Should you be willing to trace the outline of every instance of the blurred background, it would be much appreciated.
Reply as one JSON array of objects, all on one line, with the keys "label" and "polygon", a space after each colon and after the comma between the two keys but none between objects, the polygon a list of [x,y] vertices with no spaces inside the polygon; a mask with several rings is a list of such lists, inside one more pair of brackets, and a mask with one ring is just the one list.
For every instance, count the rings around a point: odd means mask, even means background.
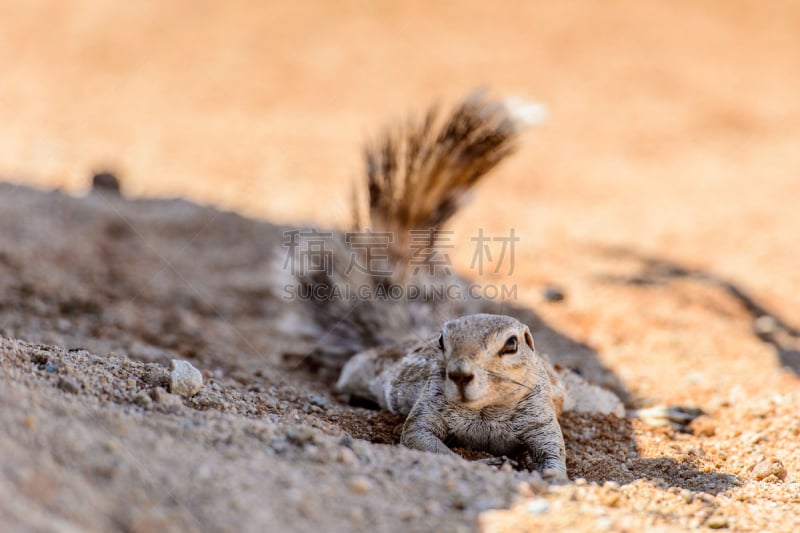
[{"label": "blurred background", "polygon": [[787,316],[800,323],[800,273],[797,259],[800,243],[800,4],[796,0],[640,2],[636,0],[536,2],[278,1],[202,1],[4,0],[0,5],[0,176],[6,180],[82,194],[94,170],[111,169],[120,174],[126,195],[180,196],[281,223],[311,222],[340,227],[347,224],[349,187],[362,171],[360,146],[386,122],[437,101],[450,102],[481,86],[495,94],[532,98],[549,106],[549,122],[526,135],[520,153],[483,187],[455,226],[471,233],[477,224],[501,234],[514,225],[523,236],[522,275],[538,283],[580,267],[575,251],[593,243],[655,251],[743,282]]}]

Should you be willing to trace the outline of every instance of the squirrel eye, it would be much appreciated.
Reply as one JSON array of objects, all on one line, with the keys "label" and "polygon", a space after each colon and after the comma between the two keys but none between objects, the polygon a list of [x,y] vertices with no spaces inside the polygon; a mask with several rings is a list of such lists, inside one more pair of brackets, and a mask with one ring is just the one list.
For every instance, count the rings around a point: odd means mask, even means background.
[{"label": "squirrel eye", "polygon": [[518,347],[518,340],[516,336],[510,336],[506,341],[504,345],[502,350],[500,351],[500,355],[508,354],[516,352]]},{"label": "squirrel eye", "polygon": [[443,335],[440,335],[439,340],[439,347],[443,352],[444,350],[444,344]]}]

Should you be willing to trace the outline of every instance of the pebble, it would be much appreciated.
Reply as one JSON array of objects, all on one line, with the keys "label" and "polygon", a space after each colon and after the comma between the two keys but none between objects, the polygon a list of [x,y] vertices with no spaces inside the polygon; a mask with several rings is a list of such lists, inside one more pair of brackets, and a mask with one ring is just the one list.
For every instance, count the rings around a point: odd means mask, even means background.
[{"label": "pebble", "polygon": [[564,291],[560,288],[556,286],[548,286],[543,289],[542,295],[544,299],[549,302],[560,302],[565,299],[565,295]]},{"label": "pebble", "polygon": [[69,393],[73,394],[77,394],[81,389],[80,385],[72,378],[68,377],[60,377],[58,383],[58,387],[62,390]]},{"label": "pebble", "polygon": [[313,444],[317,438],[313,430],[307,426],[300,426],[298,427],[291,427],[286,432],[286,436],[288,440],[297,445],[303,446],[309,444]]},{"label": "pebble", "polygon": [[535,498],[527,503],[525,507],[526,512],[532,515],[539,515],[547,513],[549,509],[549,504],[546,499],[542,498]]},{"label": "pebble", "polygon": [[143,406],[148,405],[153,402],[151,398],[145,391],[139,391],[133,398],[133,402],[138,405],[142,405]]},{"label": "pebble", "polygon": [[[785,479],[787,475],[787,471],[782,462],[776,459],[765,459],[752,467],[751,472],[751,477],[758,481],[772,481],[772,482]],[[773,476],[777,479],[767,479]]]},{"label": "pebble", "polygon": [[322,397],[317,395],[311,395],[308,399],[309,403],[315,406],[320,407],[325,407],[326,403],[326,399]]},{"label": "pebble", "polygon": [[442,509],[441,505],[438,501],[431,500],[423,505],[423,510],[426,514],[431,515],[437,515],[441,513]]},{"label": "pebble", "polygon": [[756,319],[753,323],[754,330],[760,334],[764,334],[768,335],[774,333],[777,328],[777,322],[774,317],[767,315],[762,315]]},{"label": "pebble", "polygon": [[348,466],[352,466],[358,464],[359,462],[358,458],[354,452],[348,447],[343,446],[339,448],[337,457],[337,461]]},{"label": "pebble", "polygon": [[30,415],[28,415],[24,417],[23,422],[26,428],[31,429],[31,430],[36,428],[37,424],[37,420],[34,416]]},{"label": "pebble", "polygon": [[621,501],[621,497],[619,493],[611,491],[613,492],[608,492],[599,496],[599,501],[604,505],[608,507],[618,507]]},{"label": "pebble", "polygon": [[203,380],[201,372],[190,364],[189,361],[174,359],[171,361],[172,365],[170,376],[170,392],[186,397],[191,397],[198,393],[203,387]]},{"label": "pebble", "polygon": [[350,487],[352,491],[358,494],[365,494],[369,492],[372,488],[372,483],[367,477],[363,476],[356,476],[350,479]]},{"label": "pebble", "polygon": [[705,525],[711,529],[720,529],[728,527],[728,522],[727,518],[723,517],[716,516],[712,516],[706,521]]},{"label": "pebble", "polygon": [[595,529],[599,531],[609,531],[613,528],[614,524],[613,520],[608,517],[599,517],[595,522]]}]

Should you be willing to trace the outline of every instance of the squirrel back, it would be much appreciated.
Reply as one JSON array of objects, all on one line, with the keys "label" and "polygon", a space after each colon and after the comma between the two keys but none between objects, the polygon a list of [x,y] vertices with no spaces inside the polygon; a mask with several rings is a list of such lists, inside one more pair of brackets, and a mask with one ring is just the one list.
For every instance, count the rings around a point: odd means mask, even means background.
[{"label": "squirrel back", "polygon": [[[437,243],[437,232],[457,211],[469,191],[516,148],[519,134],[523,127],[540,119],[541,109],[538,105],[509,101],[495,101],[477,93],[468,97],[445,115],[434,105],[423,116],[386,129],[378,141],[365,149],[366,185],[360,192],[356,187],[353,196],[353,232],[330,234],[325,264],[299,265],[294,272],[299,292],[307,296],[302,300],[311,319],[317,347],[311,357],[319,364],[340,369],[353,354],[366,349],[389,345],[430,334],[438,328],[443,320],[452,317],[453,304],[434,298],[408,299],[408,293],[396,298],[392,288],[443,284],[444,277],[432,275],[433,269],[425,267],[433,254],[422,253],[413,272],[409,267],[413,245],[434,248]],[[374,268],[365,268],[353,259],[358,248],[368,264],[371,252]],[[313,236],[305,235],[297,243],[300,250],[310,250]]]}]

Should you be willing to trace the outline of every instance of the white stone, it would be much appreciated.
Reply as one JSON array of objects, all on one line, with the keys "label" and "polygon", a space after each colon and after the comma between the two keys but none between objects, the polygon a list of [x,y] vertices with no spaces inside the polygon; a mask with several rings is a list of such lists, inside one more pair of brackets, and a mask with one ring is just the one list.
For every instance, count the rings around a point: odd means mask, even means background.
[{"label": "white stone", "polygon": [[549,505],[547,501],[543,498],[536,498],[531,500],[527,503],[525,507],[527,512],[532,515],[538,515],[547,513],[549,509]]},{"label": "white stone", "polygon": [[187,361],[174,359],[171,361],[172,367],[170,375],[170,392],[185,397],[190,397],[198,393],[203,388],[203,380],[201,372]]}]

